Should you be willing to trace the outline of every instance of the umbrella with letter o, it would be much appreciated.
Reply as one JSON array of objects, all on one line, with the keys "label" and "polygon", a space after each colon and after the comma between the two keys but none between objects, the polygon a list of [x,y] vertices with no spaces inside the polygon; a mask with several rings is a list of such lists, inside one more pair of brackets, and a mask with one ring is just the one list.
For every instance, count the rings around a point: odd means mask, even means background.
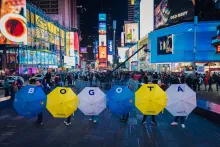
[{"label": "umbrella with letter o", "polygon": [[18,113],[20,116],[24,116],[26,118],[31,118],[35,117],[40,113],[44,111],[46,107],[46,100],[47,96],[45,94],[42,88],[40,87],[33,86],[29,85],[27,85],[16,93],[15,96],[14,104],[13,104],[15,109]]},{"label": "umbrella with letter o", "polygon": [[196,100],[196,93],[189,87],[185,84],[173,84],[167,89],[166,93],[167,93],[168,102],[166,108],[173,116],[187,116],[195,109],[197,105]]},{"label": "umbrella with letter o", "polygon": [[99,115],[106,107],[106,95],[97,87],[87,87],[83,89],[78,95],[79,100],[79,104],[78,108],[86,115]]},{"label": "umbrella with letter o", "polygon": [[110,110],[114,113],[121,115],[123,115],[129,113],[134,107],[134,93],[126,86],[118,86],[116,85],[109,90],[107,94],[107,105]]},{"label": "umbrella with letter o", "polygon": [[73,92],[71,88],[68,88],[58,87],[52,91],[48,96],[47,103],[46,107],[51,114],[56,118],[66,118],[68,117],[77,110],[78,102],[78,98],[74,92]]},{"label": "umbrella with letter o", "polygon": [[144,84],[136,91],[135,96],[135,105],[140,111],[142,113],[145,115],[158,115],[166,106],[167,99],[166,94],[157,84]]}]

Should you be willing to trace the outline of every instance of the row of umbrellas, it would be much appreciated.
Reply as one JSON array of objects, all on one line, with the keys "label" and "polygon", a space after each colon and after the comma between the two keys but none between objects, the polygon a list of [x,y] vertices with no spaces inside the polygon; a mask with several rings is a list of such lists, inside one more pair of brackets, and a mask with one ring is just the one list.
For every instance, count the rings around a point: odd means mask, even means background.
[{"label": "row of umbrellas", "polygon": [[171,85],[165,93],[157,84],[144,84],[134,93],[126,86],[114,86],[108,91],[106,95],[97,87],[86,87],[77,95],[73,92],[71,88],[58,87],[49,94],[45,95],[41,87],[32,86],[28,85],[17,92],[15,96],[14,107],[20,116],[28,118],[36,117],[39,113],[44,111],[47,108],[50,113],[56,118],[67,118],[79,108],[85,115],[98,115],[107,107],[114,113],[121,115],[126,114],[130,112],[136,107],[142,114],[147,115],[157,115],[166,108],[173,116],[188,116],[193,110],[196,106],[196,93],[190,88],[184,84],[177,84]]}]

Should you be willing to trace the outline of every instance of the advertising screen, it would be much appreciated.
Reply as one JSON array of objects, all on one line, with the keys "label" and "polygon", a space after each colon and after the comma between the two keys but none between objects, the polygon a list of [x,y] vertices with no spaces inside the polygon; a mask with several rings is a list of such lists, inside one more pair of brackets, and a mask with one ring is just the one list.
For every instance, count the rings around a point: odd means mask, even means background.
[{"label": "advertising screen", "polygon": [[[134,45],[131,49],[132,56],[137,50],[137,45]],[[138,59],[138,54],[136,54],[132,57],[132,61],[137,61]]]},{"label": "advertising screen", "polygon": [[106,35],[99,35],[99,46],[107,46],[107,44],[106,41],[107,43]]},{"label": "advertising screen", "polygon": [[102,13],[100,13],[99,16],[99,21],[106,21],[106,14]]},{"label": "advertising screen", "polygon": [[99,34],[102,35],[106,35],[106,23],[104,22],[100,22],[99,25]]},{"label": "advertising screen", "polygon": [[194,16],[194,14],[195,0],[183,0],[179,1],[173,0],[159,0],[156,4],[155,2],[154,19],[154,28],[156,29],[158,28],[167,26],[181,22],[189,20],[193,20]]},{"label": "advertising screen", "polygon": [[87,48],[85,47],[81,47],[80,49],[80,53],[87,53]]},{"label": "advertising screen", "polygon": [[26,0],[19,0],[18,2],[14,0],[0,0],[0,44],[10,44],[23,45],[27,45],[27,39],[26,14]]},{"label": "advertising screen", "polygon": [[74,32],[70,32],[70,56],[74,56]]},{"label": "advertising screen", "polygon": [[112,40],[108,40],[108,55],[113,55],[113,44]]},{"label": "advertising screen", "polygon": [[157,40],[157,54],[159,55],[172,54],[173,52],[173,42],[172,35],[169,35],[167,36],[158,37]]},{"label": "advertising screen", "polygon": [[64,56],[64,64],[65,64],[69,66],[75,66],[75,58],[73,57]]},{"label": "advertising screen", "polygon": [[138,27],[138,23],[131,23],[129,24],[125,24],[125,43],[136,43],[138,40],[138,32],[139,34]]},{"label": "advertising screen", "polygon": [[125,61],[126,59],[126,51],[128,48],[121,47],[121,49],[119,46],[118,51],[119,61],[120,63]]},{"label": "advertising screen", "polygon": [[105,47],[101,46],[99,48],[99,58],[102,59],[106,59],[107,58],[107,54],[106,45]]},{"label": "advertising screen", "polygon": [[78,51],[79,49],[79,36],[77,32],[74,32],[74,49]]}]

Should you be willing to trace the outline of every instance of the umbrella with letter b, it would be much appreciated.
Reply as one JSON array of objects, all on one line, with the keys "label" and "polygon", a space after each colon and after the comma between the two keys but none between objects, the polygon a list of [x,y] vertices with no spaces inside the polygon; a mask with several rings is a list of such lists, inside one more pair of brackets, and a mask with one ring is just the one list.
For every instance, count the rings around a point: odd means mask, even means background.
[{"label": "umbrella with letter b", "polygon": [[40,113],[44,111],[46,106],[46,99],[47,97],[44,92],[42,88],[40,87],[32,86],[28,85],[26,86],[20,90],[15,94],[14,107],[16,111],[17,111],[20,116],[23,116],[27,118],[31,118],[35,117]]},{"label": "umbrella with letter b", "polygon": [[121,115],[123,115],[129,113],[134,107],[134,93],[126,86],[118,86],[116,85],[109,90],[107,94],[107,105],[110,110],[114,113]]},{"label": "umbrella with letter b", "polygon": [[73,92],[71,88],[69,88],[57,87],[56,89],[51,92],[48,96],[47,102],[47,106],[46,107],[51,114],[56,118],[66,118],[68,117],[77,110],[78,102],[78,98],[74,92]]},{"label": "umbrella with letter b", "polygon": [[79,100],[79,104],[78,108],[86,115],[99,115],[106,107],[106,95],[97,87],[86,87],[78,94]]},{"label": "umbrella with letter b", "polygon": [[137,91],[135,94],[135,106],[145,115],[158,115],[166,106],[167,99],[166,97],[166,93],[156,84],[143,84]]},{"label": "umbrella with letter b", "polygon": [[167,92],[168,102],[166,108],[173,116],[187,116],[195,109],[197,105],[196,100],[196,93],[189,87],[185,84],[173,84],[167,89],[166,94]]}]

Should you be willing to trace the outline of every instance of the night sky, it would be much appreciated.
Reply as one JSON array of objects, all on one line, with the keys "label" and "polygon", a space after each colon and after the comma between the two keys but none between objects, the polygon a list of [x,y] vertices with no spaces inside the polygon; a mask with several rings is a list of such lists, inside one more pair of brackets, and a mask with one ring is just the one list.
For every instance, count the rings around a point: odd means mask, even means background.
[{"label": "night sky", "polygon": [[125,21],[127,18],[127,0],[78,0],[78,5],[83,5],[83,7],[85,7],[87,11],[82,14],[83,15],[84,27],[83,35],[85,36],[86,35],[98,35],[98,32],[95,34],[93,27],[98,25],[98,14],[100,13],[104,13],[108,12],[109,8],[113,9],[112,10],[112,18],[113,20],[117,20],[117,36],[120,36],[120,32],[122,31],[122,27],[124,23],[124,19]]}]

